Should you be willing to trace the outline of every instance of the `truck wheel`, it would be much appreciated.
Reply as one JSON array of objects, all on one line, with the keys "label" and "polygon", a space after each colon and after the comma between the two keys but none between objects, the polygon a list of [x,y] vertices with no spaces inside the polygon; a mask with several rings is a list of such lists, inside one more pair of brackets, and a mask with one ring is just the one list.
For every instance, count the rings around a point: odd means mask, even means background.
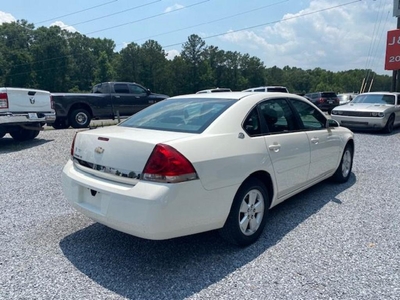
[{"label": "truck wheel", "polygon": [[68,123],[67,119],[63,118],[56,118],[55,122],[52,124],[50,125],[55,129],[65,129],[69,127],[69,123]]},{"label": "truck wheel", "polygon": [[85,128],[89,126],[91,119],[91,117],[88,111],[84,109],[76,109],[70,114],[69,121],[70,125],[74,128]]},{"label": "truck wheel", "polygon": [[38,136],[39,133],[39,129],[40,125],[39,124],[31,127],[37,127],[38,129],[38,130],[33,130],[20,127],[15,130],[11,131],[10,134],[14,140],[19,141],[24,141],[31,140]]}]

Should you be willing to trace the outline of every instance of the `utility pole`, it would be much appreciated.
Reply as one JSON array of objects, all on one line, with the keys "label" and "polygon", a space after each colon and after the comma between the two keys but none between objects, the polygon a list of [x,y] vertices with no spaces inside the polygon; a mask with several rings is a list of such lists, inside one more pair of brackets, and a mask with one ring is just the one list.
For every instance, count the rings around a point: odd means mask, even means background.
[{"label": "utility pole", "polygon": [[[400,86],[400,76],[398,76],[398,70],[393,70],[392,73],[392,77],[391,92],[395,92],[398,91],[398,87]],[[393,9],[393,17],[394,15],[397,19],[397,24],[396,28],[399,29],[400,29],[400,17],[399,19],[400,13],[400,0],[394,0]]]}]

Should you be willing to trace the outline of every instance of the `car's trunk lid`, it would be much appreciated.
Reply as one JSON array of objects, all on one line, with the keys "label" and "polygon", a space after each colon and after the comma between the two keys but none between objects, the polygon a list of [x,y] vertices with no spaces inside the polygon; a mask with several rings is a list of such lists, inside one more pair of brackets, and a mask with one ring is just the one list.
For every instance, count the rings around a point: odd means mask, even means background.
[{"label": "car's trunk lid", "polygon": [[108,174],[107,178],[116,180],[116,178],[139,178],[142,171],[156,144],[161,143],[167,143],[173,140],[180,139],[192,136],[194,134],[165,131],[161,131],[115,126],[84,131],[77,134],[74,145],[74,159],[78,166],[83,170],[99,176],[103,174]]}]

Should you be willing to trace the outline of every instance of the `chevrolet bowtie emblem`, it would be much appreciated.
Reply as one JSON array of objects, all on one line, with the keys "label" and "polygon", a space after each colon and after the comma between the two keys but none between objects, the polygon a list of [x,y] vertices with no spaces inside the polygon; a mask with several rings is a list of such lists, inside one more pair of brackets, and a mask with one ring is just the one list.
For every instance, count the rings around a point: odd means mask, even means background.
[{"label": "chevrolet bowtie emblem", "polygon": [[96,153],[101,154],[105,151],[104,150],[102,147],[96,147],[95,150]]}]

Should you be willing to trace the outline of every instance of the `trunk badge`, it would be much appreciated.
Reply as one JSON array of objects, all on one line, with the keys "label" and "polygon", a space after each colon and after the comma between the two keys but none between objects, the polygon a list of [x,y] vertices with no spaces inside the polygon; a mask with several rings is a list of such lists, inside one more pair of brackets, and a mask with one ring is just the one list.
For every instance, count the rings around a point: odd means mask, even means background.
[{"label": "trunk badge", "polygon": [[99,154],[102,154],[104,151],[105,150],[101,147],[96,147],[94,151]]},{"label": "trunk badge", "polygon": [[33,97],[29,97],[30,103],[33,104],[35,103],[35,98]]}]

